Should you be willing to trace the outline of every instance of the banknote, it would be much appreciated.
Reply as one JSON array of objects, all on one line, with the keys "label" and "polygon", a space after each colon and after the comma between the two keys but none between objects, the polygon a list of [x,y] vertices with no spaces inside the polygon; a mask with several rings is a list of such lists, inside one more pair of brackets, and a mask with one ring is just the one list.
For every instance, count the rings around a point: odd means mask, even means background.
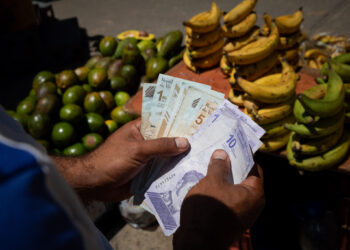
[{"label": "banknote", "polygon": [[151,138],[153,132],[149,129],[151,128],[150,119],[152,108],[152,102],[155,91],[156,85],[155,83],[145,83],[144,82],[142,92],[143,90],[142,97],[142,115],[141,113],[142,118],[141,123],[141,127],[140,131],[144,138],[147,140]]},{"label": "banknote", "polygon": [[[206,147],[207,148],[194,151],[198,152],[194,155],[188,154],[180,161],[173,168],[153,182],[149,189],[146,191],[145,200],[155,215],[162,228],[164,233],[168,236],[175,232],[179,225],[180,217],[180,211],[183,200],[189,190],[201,180],[206,174],[211,155],[215,150],[220,148],[225,150],[230,157],[232,169],[233,183],[239,183],[245,179],[252,166],[252,156],[247,139],[240,124],[240,120],[232,120],[231,129],[224,132],[212,131],[206,134],[213,134],[217,133],[216,137],[212,136],[215,142],[208,142],[210,146]],[[228,128],[223,122],[219,127]],[[199,146],[199,144],[191,144],[192,148]],[[211,126],[212,129],[218,126]],[[218,119],[215,123],[219,123]]]}]

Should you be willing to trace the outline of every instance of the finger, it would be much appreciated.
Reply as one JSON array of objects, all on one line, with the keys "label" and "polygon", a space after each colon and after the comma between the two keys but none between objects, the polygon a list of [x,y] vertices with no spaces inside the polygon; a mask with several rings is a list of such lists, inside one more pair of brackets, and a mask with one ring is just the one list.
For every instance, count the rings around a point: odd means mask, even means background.
[{"label": "finger", "polygon": [[218,179],[219,180],[227,181],[233,184],[233,180],[232,176],[231,165],[230,160],[228,155],[224,150],[220,149],[215,151],[212,155],[211,160],[209,164],[207,175]]},{"label": "finger", "polygon": [[172,156],[185,152],[189,147],[190,146],[188,140],[185,138],[177,137],[179,138],[162,138],[150,140],[146,140],[140,143],[140,154],[141,154],[148,159],[152,157],[159,156]]},{"label": "finger", "polygon": [[248,177],[241,183],[244,185],[254,188],[259,188],[259,189],[263,187],[263,172],[261,167],[257,164],[255,164],[248,175]]}]

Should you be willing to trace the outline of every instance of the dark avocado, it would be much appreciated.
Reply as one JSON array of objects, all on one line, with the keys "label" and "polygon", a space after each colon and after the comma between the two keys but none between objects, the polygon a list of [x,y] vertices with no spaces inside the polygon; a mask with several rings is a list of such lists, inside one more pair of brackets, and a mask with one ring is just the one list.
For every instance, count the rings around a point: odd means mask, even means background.
[{"label": "dark avocado", "polygon": [[77,76],[74,72],[73,70],[65,70],[61,72],[56,76],[56,84],[58,88],[65,89],[73,85],[77,84],[79,80]]},{"label": "dark avocado", "polygon": [[63,103],[64,105],[72,103],[73,104],[82,105],[86,94],[86,92],[83,86],[77,85],[76,85],[69,88],[64,92],[63,97]]},{"label": "dark avocado", "polygon": [[86,95],[84,101],[84,107],[87,113],[88,112],[93,112],[97,113],[102,114],[106,107],[105,106],[104,102],[100,96],[98,92],[91,92]]},{"label": "dark avocado", "polygon": [[42,84],[36,89],[36,98],[39,99],[49,94],[55,94],[57,93],[57,89],[55,84],[51,82],[46,82]]},{"label": "dark avocado", "polygon": [[40,85],[45,82],[51,82],[55,80],[54,74],[52,72],[48,71],[41,71],[35,76],[33,80],[33,84],[32,86],[35,91],[39,86]]},{"label": "dark avocado", "polygon": [[31,115],[28,119],[27,125],[28,131],[35,139],[42,139],[49,135],[51,128],[51,121],[48,115],[44,113],[40,112],[35,112],[35,113]]}]

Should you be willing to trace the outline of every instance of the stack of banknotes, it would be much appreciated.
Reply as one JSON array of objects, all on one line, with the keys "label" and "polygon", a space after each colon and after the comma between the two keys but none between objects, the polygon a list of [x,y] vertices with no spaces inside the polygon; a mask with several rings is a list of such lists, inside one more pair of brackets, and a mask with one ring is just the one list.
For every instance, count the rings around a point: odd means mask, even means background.
[{"label": "stack of banknotes", "polygon": [[143,90],[141,132],[146,140],[164,137],[187,137],[191,145],[190,150],[182,155],[170,158],[155,158],[136,176],[132,184],[131,191],[134,195],[134,202],[154,214],[166,236],[173,234],[179,226],[181,205],[188,191],[206,175],[208,166],[212,153],[218,149],[224,149],[230,157],[232,173],[232,183],[237,184],[243,181],[247,176],[254,164],[253,155],[263,143],[259,139],[266,132],[249,117],[239,110],[237,106],[227,101],[222,93],[211,90],[210,86],[174,77],[160,74],[157,83],[143,83]]}]

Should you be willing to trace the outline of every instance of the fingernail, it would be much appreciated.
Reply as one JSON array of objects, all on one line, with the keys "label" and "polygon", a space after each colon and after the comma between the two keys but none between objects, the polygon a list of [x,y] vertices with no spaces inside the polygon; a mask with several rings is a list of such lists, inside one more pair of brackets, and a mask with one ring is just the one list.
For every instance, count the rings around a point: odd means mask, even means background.
[{"label": "fingernail", "polygon": [[175,139],[176,145],[178,149],[184,149],[188,147],[188,142],[186,138],[178,137],[180,138],[177,138]]},{"label": "fingernail", "polygon": [[227,153],[223,150],[216,150],[213,154],[213,159],[222,160],[226,160],[227,158]]}]

